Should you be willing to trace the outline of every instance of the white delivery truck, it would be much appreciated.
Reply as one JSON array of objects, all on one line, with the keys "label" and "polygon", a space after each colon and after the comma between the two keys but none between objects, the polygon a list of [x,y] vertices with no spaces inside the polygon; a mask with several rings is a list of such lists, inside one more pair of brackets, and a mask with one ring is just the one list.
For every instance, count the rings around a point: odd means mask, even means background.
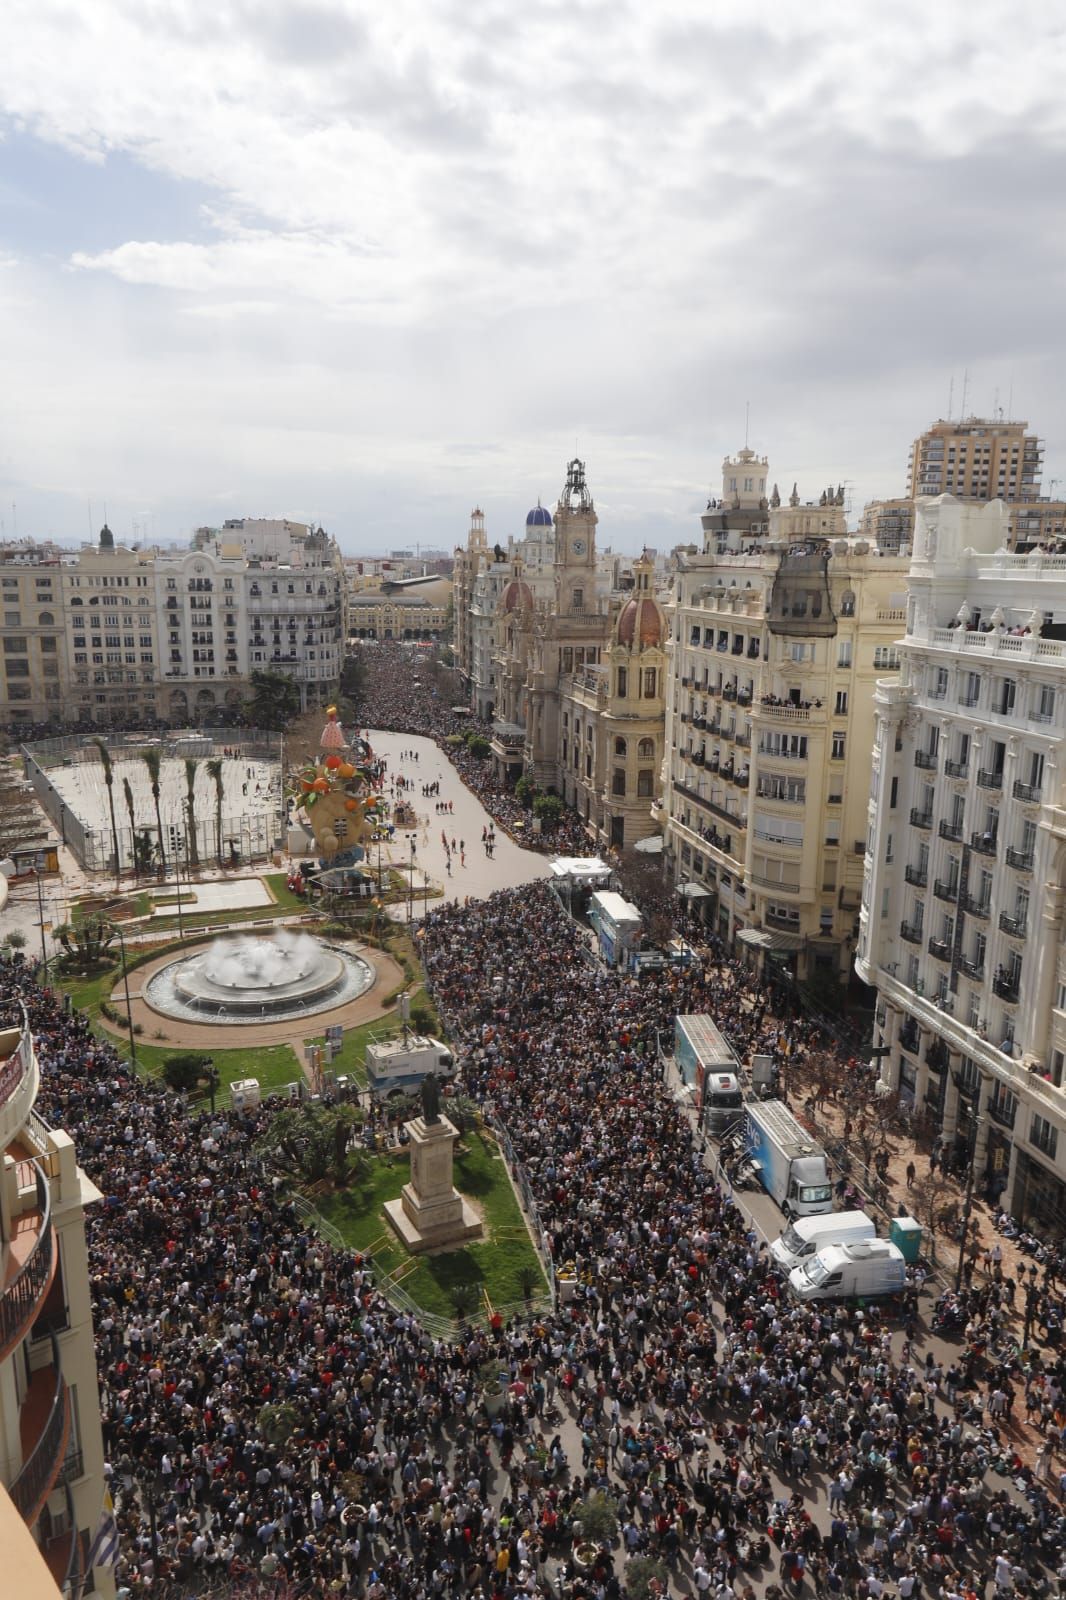
[{"label": "white delivery truck", "polygon": [[401,1036],[367,1043],[365,1058],[368,1088],[379,1099],[418,1094],[424,1077],[433,1074],[443,1082],[451,1079],[455,1073],[455,1061],[452,1053],[444,1043],[431,1037],[413,1034],[406,1031]]},{"label": "white delivery truck", "polygon": [[842,1245],[828,1245],[790,1272],[788,1282],[792,1296],[802,1302],[830,1299],[866,1299],[886,1296],[902,1292],[906,1282],[906,1261],[900,1249],[889,1240],[874,1240]]},{"label": "white delivery truck", "polygon": [[774,1265],[786,1275],[826,1246],[833,1244],[848,1244],[871,1240],[876,1237],[876,1226],[863,1211],[844,1211],[798,1218],[770,1245],[770,1255]]},{"label": "white delivery truck", "polygon": [[740,1119],[742,1112],[742,1096],[739,1064],[733,1050],[708,1014],[680,1014],[675,1017],[674,1058],[678,1072],[685,1084],[693,1091],[702,1127],[719,1136]]},{"label": "white delivery truck", "polygon": [[748,1101],[744,1107],[745,1152],[758,1171],[760,1181],[787,1218],[825,1213],[832,1210],[832,1194],[826,1154],[781,1101]]}]

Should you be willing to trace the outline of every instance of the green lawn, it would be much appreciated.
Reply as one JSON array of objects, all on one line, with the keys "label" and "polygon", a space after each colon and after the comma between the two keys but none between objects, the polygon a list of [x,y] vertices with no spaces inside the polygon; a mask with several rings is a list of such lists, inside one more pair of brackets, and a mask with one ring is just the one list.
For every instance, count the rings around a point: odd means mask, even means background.
[{"label": "green lawn", "polygon": [[[455,1187],[482,1210],[486,1231],[485,1240],[442,1255],[411,1257],[383,1217],[383,1203],[398,1196],[410,1173],[406,1157],[376,1156],[369,1180],[340,1193],[314,1196],[314,1205],[354,1249],[365,1251],[371,1247],[379,1270],[396,1274],[404,1290],[429,1314],[452,1319],[458,1315],[454,1292],[464,1285],[487,1293],[494,1306],[500,1307],[523,1301],[526,1275],[532,1275],[534,1298],[546,1293],[546,1284],[503,1161],[494,1142],[481,1133],[467,1134],[455,1163]],[[403,1270],[410,1261],[417,1263],[410,1272]]]},{"label": "green lawn", "polygon": [[[272,1046],[246,1047],[216,1047],[211,1052],[220,1075],[220,1092],[235,1079],[257,1076],[265,1094],[303,1076],[301,1065],[292,1047],[286,1043]],[[113,1044],[124,1058],[130,1058],[128,1034],[116,1035],[100,1023],[99,1002],[108,997],[113,984],[119,1001],[123,999],[121,967],[90,979],[58,979],[57,986],[70,995],[75,1009],[87,1015],[96,1032]],[[137,1067],[147,1076],[158,1076],[168,1056],[184,1052],[181,1046],[153,1044],[148,1037],[136,1036]],[[218,1032],[224,1035],[227,1030],[221,1027]]]}]

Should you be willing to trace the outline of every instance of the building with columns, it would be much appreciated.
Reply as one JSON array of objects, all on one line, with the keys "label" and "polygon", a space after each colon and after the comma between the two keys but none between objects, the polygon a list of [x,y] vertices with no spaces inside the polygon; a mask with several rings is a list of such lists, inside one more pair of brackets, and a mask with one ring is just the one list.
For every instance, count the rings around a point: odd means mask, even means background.
[{"label": "building with columns", "polygon": [[1062,911],[1066,878],[1066,780],[1061,755],[1066,729],[1066,556],[1008,553],[1009,510],[1001,501],[968,505],[948,494],[918,501],[899,677],[877,683],[867,850],[856,969],[876,989],[883,1081],[929,1117],[961,1160],[972,1151],[976,1177],[1018,1217],[1060,1227],[1066,1201],[1066,950]]},{"label": "building with columns", "polygon": [[746,448],[723,462],[721,499],[711,499],[702,518],[703,545],[676,551],[662,789],[653,812],[665,830],[667,871],[682,895],[692,900],[725,941],[759,965],[771,960],[803,979],[822,973],[846,981],[852,962],[862,879],[874,689],[878,674],[893,670],[903,614],[906,563],[847,535],[843,489],[826,489],[816,501],[802,502],[795,485],[786,503],[770,482],[768,461]]}]

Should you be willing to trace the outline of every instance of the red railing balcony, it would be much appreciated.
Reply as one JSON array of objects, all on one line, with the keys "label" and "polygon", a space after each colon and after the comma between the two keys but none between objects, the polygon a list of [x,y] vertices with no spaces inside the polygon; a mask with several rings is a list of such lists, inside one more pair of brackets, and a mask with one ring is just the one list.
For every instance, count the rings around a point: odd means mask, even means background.
[{"label": "red railing balcony", "polygon": [[34,1371],[21,1407],[19,1419],[23,1464],[9,1491],[13,1503],[27,1525],[32,1527],[60,1476],[69,1439],[70,1421],[69,1393],[61,1370],[58,1345],[53,1334],[51,1363]]},{"label": "red railing balcony", "polygon": [[0,1359],[6,1356],[26,1334],[40,1311],[52,1282],[56,1264],[56,1242],[51,1216],[51,1198],[48,1183],[40,1166],[34,1161],[18,1164],[30,1171],[36,1188],[36,1206],[13,1218],[11,1238],[7,1242],[3,1287],[0,1296]]}]

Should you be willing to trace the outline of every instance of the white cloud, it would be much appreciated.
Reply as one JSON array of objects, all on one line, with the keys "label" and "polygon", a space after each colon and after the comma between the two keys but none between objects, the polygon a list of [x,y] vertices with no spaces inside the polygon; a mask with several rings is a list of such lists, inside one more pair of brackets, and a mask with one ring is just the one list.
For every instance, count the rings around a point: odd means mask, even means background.
[{"label": "white cloud", "polygon": [[[37,263],[37,289],[48,323],[13,330],[31,392],[59,373],[105,389],[88,463],[84,420],[60,405],[43,440],[30,413],[12,418],[14,453],[59,495],[93,471],[183,507],[238,473],[283,497],[314,480],[357,536],[384,472],[403,479],[397,502],[438,521],[490,490],[521,505],[529,488],[550,493],[578,432],[596,484],[635,523],[681,517],[737,437],[746,399],[782,477],[857,479],[857,497],[899,487],[908,441],[943,402],[951,369],[969,364],[987,390],[1010,383],[1058,449],[1060,351],[1053,349],[1062,250],[1054,224],[1040,223],[1039,193],[1055,192],[1065,130],[1062,31],[1040,0],[857,7],[839,0],[694,3],[459,6],[400,0],[379,9],[309,0],[150,8],[111,0],[75,10],[54,0],[10,0],[0,14],[0,112],[10,127],[99,163],[114,151],[213,196],[197,237],[156,237],[131,229],[102,247],[69,246],[63,275]],[[492,447],[489,485],[485,458],[456,451],[457,442]]]}]

